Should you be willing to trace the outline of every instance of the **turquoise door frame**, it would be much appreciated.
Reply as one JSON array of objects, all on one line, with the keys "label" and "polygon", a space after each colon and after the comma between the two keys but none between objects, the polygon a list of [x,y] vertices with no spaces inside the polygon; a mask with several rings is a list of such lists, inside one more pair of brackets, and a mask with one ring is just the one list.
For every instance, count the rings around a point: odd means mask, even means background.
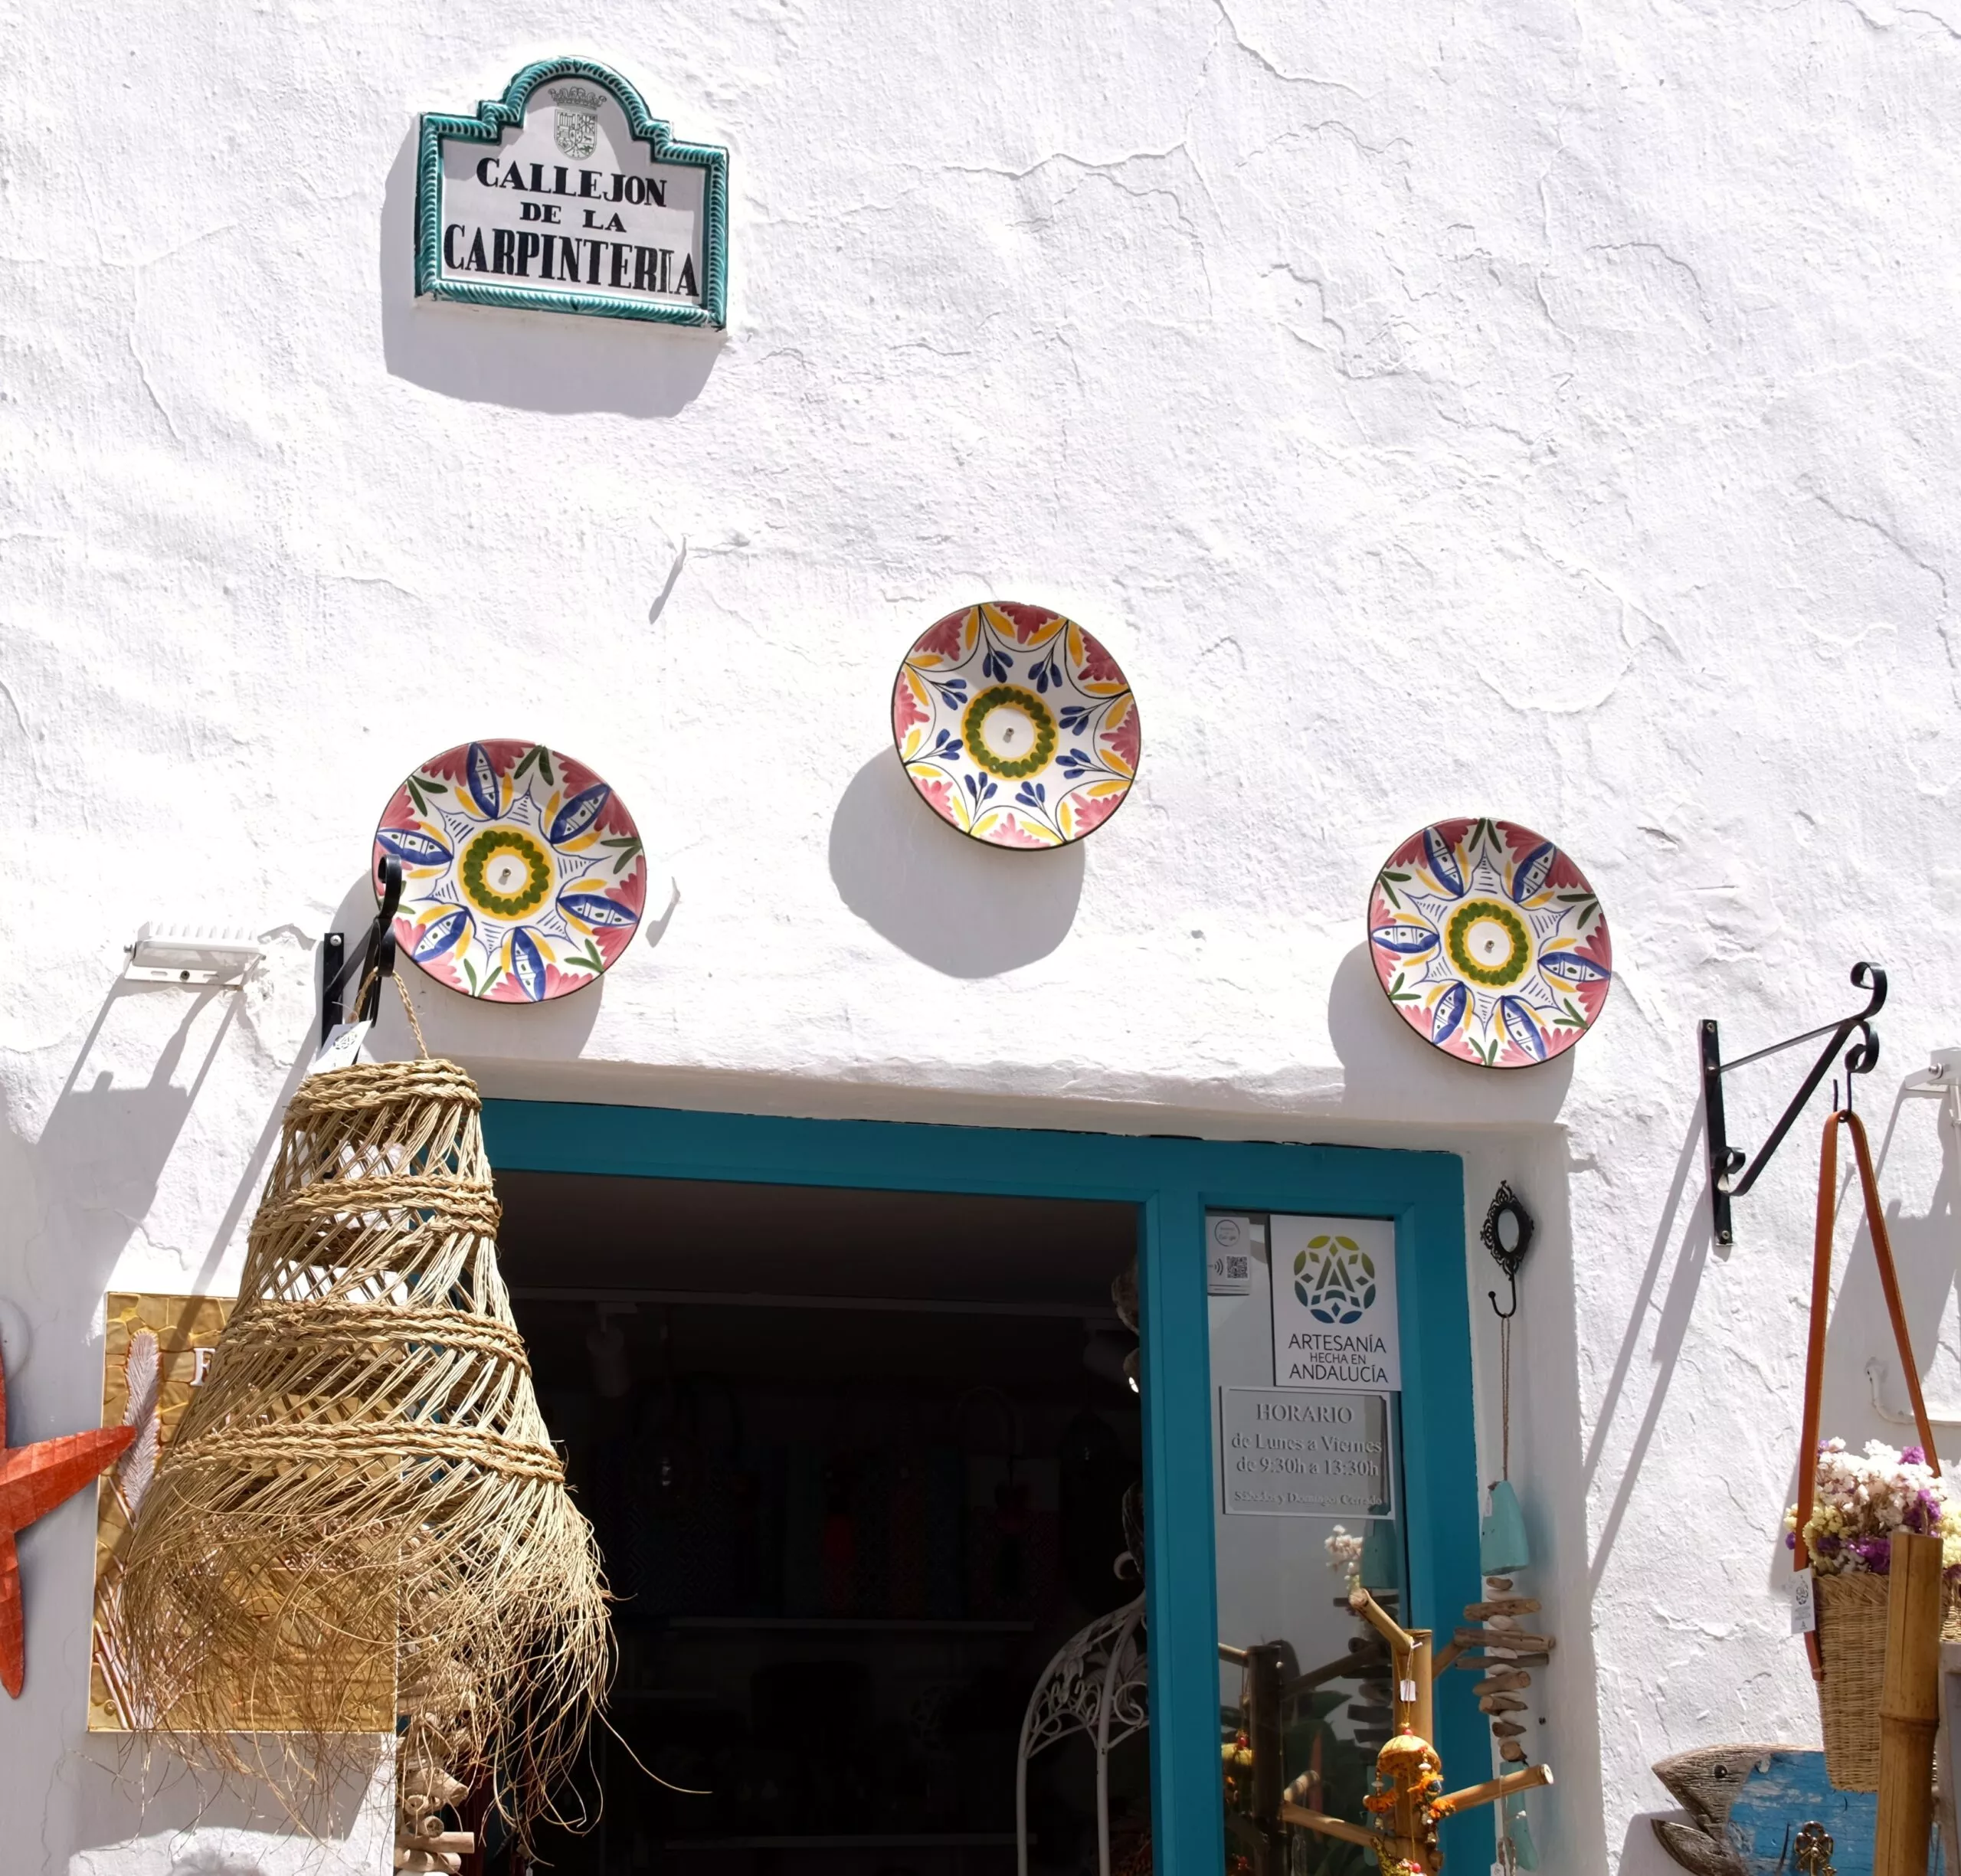
[{"label": "turquoise door frame", "polygon": [[[489,1100],[483,1118],[495,1169],[1128,1202],[1138,1208],[1143,1306],[1142,1420],[1146,1463],[1154,1865],[1172,1876],[1222,1876],[1223,1860],[1213,1540],[1215,1494],[1204,1220],[1208,1209],[1385,1217],[1395,1222],[1402,1344],[1410,1622],[1447,1632],[1478,1593],[1478,1511],[1461,1161],[1449,1154],[847,1121],[810,1120],[607,1105]],[[1490,1747],[1466,1675],[1447,1674],[1437,1688],[1437,1744],[1454,1786],[1485,1776]],[[1443,1848],[1461,1870],[1483,1867],[1494,1852],[1489,1808],[1446,1824]]]}]

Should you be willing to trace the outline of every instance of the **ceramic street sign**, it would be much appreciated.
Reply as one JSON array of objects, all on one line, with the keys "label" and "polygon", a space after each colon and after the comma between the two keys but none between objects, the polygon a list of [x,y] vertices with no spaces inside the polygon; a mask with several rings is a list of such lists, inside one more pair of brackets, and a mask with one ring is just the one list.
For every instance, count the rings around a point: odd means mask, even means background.
[{"label": "ceramic street sign", "polygon": [[482,103],[474,118],[426,113],[421,121],[417,184],[416,283],[417,295],[478,303],[721,328],[725,324],[727,153],[720,149],[676,143],[624,78],[590,61],[562,59],[532,64],[516,75],[501,100]]}]

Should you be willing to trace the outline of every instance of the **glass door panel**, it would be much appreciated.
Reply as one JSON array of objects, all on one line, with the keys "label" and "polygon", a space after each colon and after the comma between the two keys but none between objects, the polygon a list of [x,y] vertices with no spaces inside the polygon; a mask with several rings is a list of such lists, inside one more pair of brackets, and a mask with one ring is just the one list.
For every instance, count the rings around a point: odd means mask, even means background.
[{"label": "glass door panel", "polygon": [[1358,1579],[1392,1616],[1402,1607],[1407,1576],[1393,1229],[1386,1220],[1215,1212],[1206,1217],[1219,1655],[1219,1706],[1229,1876],[1363,1876],[1375,1861],[1368,1848],[1285,1821],[1282,1806],[1322,1812],[1364,1829],[1370,1821],[1364,1804],[1377,1752],[1393,1724],[1390,1658],[1380,1637],[1347,1606],[1349,1584]]}]

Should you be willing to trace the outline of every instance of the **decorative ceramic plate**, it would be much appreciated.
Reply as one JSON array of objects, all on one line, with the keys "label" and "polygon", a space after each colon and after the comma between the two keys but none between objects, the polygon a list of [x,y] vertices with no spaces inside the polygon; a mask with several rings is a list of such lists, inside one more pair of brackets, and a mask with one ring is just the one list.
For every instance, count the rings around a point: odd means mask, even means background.
[{"label": "decorative ceramic plate", "polygon": [[892,718],[895,746],[914,787],[938,814],[966,835],[1000,846],[1054,847],[1079,840],[1109,818],[1131,789],[1140,756],[1140,727],[1134,698],[1116,661],[1083,627],[1046,608],[1003,601],[952,612],[925,632],[907,653],[894,684]]},{"label": "decorative ceramic plate", "polygon": [[1482,818],[1447,820],[1423,829],[1396,848],[1375,882],[1369,906],[1370,951],[1383,989],[1407,1023],[1434,1046],[1468,1062],[1496,1069],[1529,1066],[1561,1055],[1597,1021],[1612,981],[1610,935],[1597,898],[1576,865],[1541,835],[1512,823]]},{"label": "decorative ceramic plate", "polygon": [[408,778],[388,804],[375,837],[372,867],[378,887],[381,861],[391,854],[403,863],[403,889],[394,926],[400,949],[439,982],[472,997],[506,1002],[542,1002],[568,994],[597,979],[625,951],[641,918],[647,886],[641,845],[633,818],[610,786],[584,764],[541,745],[499,739],[457,746],[427,761]]}]

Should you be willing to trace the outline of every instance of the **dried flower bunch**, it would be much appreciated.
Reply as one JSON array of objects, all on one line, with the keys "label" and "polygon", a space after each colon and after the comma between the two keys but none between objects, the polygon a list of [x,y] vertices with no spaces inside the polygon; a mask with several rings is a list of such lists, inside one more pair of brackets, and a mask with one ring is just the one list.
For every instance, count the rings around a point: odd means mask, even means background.
[{"label": "dried flower bunch", "polygon": [[[1945,1570],[1951,1580],[1961,1573],[1961,1508],[1953,1507],[1946,1481],[1930,1468],[1919,1445],[1897,1450],[1878,1440],[1868,1442],[1862,1456],[1851,1453],[1843,1439],[1834,1438],[1819,1443],[1813,1511],[1803,1532],[1812,1568],[1819,1574],[1888,1573],[1893,1536],[1900,1531],[1942,1537]],[[1796,1547],[1796,1507],[1785,1514],[1786,1547]]]},{"label": "dried flower bunch", "polygon": [[1344,1527],[1337,1524],[1324,1540],[1324,1547],[1328,1554],[1328,1567],[1343,1574],[1351,1583],[1358,1580],[1365,1540],[1361,1535],[1348,1534]]}]

